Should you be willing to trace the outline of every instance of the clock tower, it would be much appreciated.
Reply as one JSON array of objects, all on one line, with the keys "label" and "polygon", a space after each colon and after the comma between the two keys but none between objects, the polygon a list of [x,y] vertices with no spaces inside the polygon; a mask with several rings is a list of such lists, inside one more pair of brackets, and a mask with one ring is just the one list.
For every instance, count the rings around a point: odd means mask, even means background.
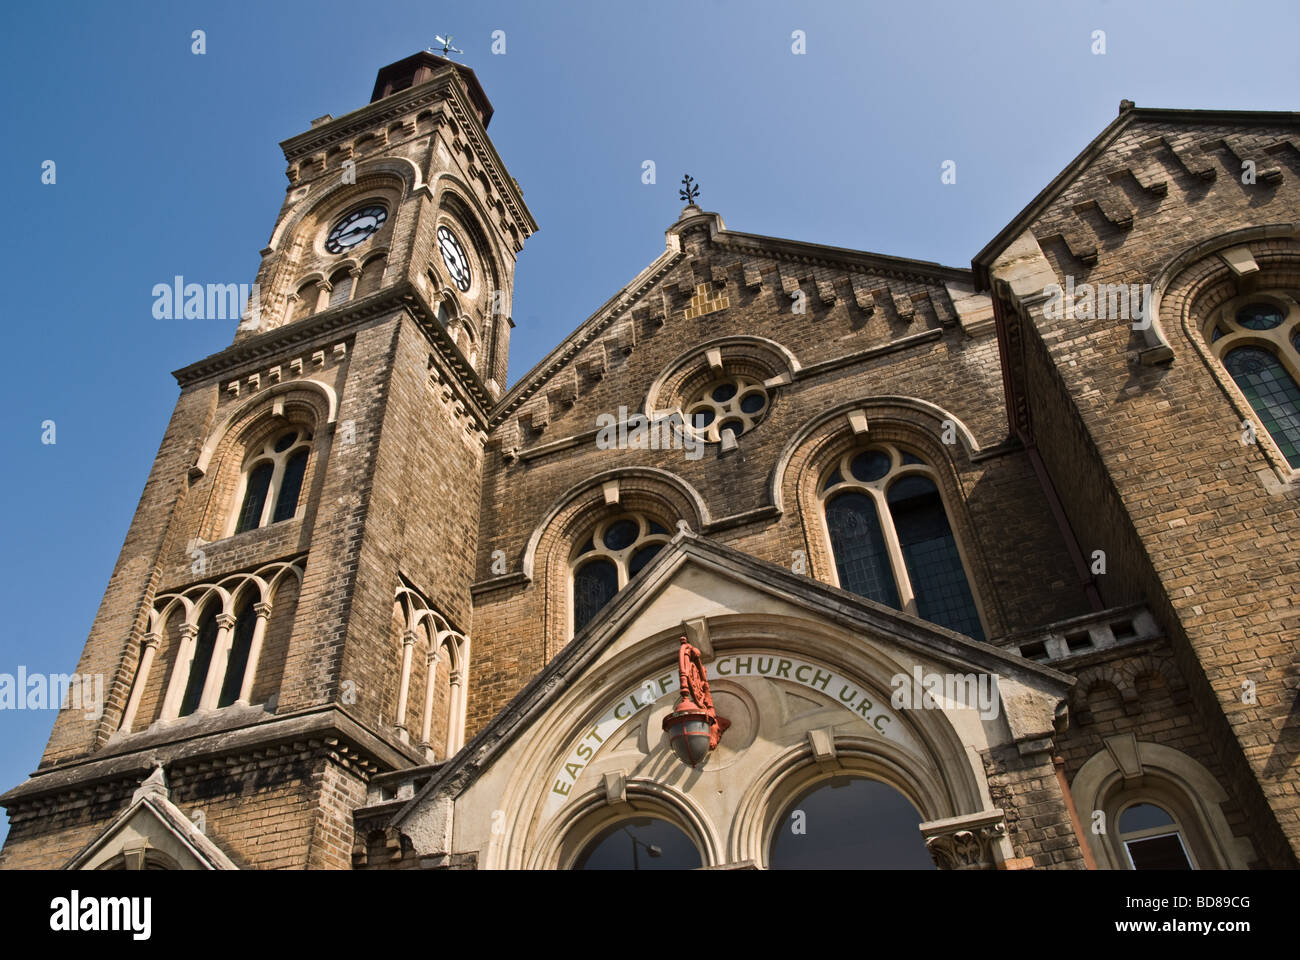
[{"label": "clock tower", "polygon": [[12,825],[0,865],[346,867],[352,863],[352,809],[364,802],[371,776],[446,759],[463,744],[471,669],[471,604],[488,411],[506,386],[514,260],[537,225],[486,133],[493,110],[472,69],[425,51],[380,69],[369,104],[337,118],[327,115],[283,143],[289,185],[256,276],[256,295],[227,349],[176,371],[181,393],[77,669],[104,678],[105,706],[97,715],[61,710],[37,773],[5,796]]}]

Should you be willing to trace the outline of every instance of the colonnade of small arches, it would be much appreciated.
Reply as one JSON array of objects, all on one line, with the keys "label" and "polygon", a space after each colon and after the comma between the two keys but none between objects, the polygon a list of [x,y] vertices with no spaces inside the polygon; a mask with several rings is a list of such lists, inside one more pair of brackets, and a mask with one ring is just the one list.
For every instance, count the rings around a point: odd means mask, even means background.
[{"label": "colonnade of small arches", "polygon": [[[416,743],[433,757],[444,759],[458,751],[464,742],[468,691],[469,638],[459,631],[414,588],[403,582],[397,589],[394,601],[394,625],[398,628],[400,647],[400,664],[394,709],[394,725],[398,738],[405,743]],[[443,735],[439,738],[435,729],[435,703],[441,680],[445,676],[446,713],[442,719]]]},{"label": "colonnade of small arches", "polygon": [[[268,627],[279,604],[284,601],[285,619],[290,622],[303,575],[302,560],[270,563],[251,572],[233,574],[218,581],[202,583],[156,598],[148,610],[148,623],[130,693],[119,728],[126,733],[134,729],[147,690],[159,688],[153,674],[160,653],[166,645],[164,665],[170,669],[163,681],[160,704],[155,707],[156,720],[166,722],[232,705],[252,706],[255,686],[265,690],[268,685],[258,683],[268,665],[264,661]],[[280,598],[286,584],[292,588],[292,597]],[[283,664],[274,664],[277,673]]]}]

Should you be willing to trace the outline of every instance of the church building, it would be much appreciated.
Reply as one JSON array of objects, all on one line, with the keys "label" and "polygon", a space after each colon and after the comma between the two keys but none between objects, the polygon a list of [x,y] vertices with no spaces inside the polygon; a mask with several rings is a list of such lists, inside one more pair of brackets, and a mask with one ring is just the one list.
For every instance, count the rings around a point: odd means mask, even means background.
[{"label": "church building", "polygon": [[471,68],[426,51],[380,69],[369,104],[284,140],[288,188],[256,276],[256,293],[227,348],[175,372],[180,394],[76,670],[104,680],[103,711],[60,710],[36,772],[0,797],[11,823],[0,867],[89,869],[563,869],[578,868],[1293,869],[1300,830],[1300,114],[1150,109],[1122,101],[1117,117],[963,268],[743,232],[699,206],[689,177],[660,254],[507,389],[515,262],[538,225],[487,133],[494,109]]}]

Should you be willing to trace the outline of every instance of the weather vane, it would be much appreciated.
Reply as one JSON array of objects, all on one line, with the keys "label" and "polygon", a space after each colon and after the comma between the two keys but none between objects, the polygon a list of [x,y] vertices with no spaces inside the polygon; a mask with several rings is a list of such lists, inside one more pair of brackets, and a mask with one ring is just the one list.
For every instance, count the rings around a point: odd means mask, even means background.
[{"label": "weather vane", "polygon": [[693,180],[691,176],[687,173],[682,180],[683,187],[679,192],[680,198],[689,204],[693,204],[695,200],[699,195],[699,187]]},{"label": "weather vane", "polygon": [[[453,36],[449,33],[445,38],[439,35],[435,35],[435,42],[442,44],[442,53],[445,57],[449,53],[463,54],[464,51],[454,47],[451,43]],[[433,52],[432,47],[429,52]]]}]

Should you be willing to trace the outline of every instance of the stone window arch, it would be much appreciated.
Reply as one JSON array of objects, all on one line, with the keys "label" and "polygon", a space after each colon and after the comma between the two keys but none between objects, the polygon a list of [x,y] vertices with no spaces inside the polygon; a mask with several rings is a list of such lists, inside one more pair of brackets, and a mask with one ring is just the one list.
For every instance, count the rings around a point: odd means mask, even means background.
[{"label": "stone window arch", "polygon": [[[980,452],[968,430],[952,413],[915,398],[886,396],[848,402],[815,417],[792,436],[772,473],[772,499],[782,510],[789,501],[797,504],[811,576],[979,639],[997,636],[1006,628],[966,500],[963,472],[971,470],[971,456]],[[838,556],[830,522],[842,521],[841,532],[851,555]],[[854,474],[853,461],[861,456],[860,470],[882,469],[886,472]],[[869,589],[872,571],[880,592]]]},{"label": "stone window arch", "polygon": [[[1072,782],[1071,792],[1082,816],[1102,826],[1101,833],[1090,829],[1086,835],[1093,855],[1100,869],[1136,869],[1159,861],[1164,869],[1178,866],[1172,860],[1175,846],[1166,838],[1175,833],[1192,869],[1247,869],[1255,855],[1249,839],[1234,836],[1221,805],[1230,798],[1210,772],[1190,756],[1166,746],[1139,740],[1129,734],[1107,737],[1103,747],[1082,766]],[[1144,852],[1133,849],[1137,842],[1165,837],[1164,847]],[[1144,805],[1157,809],[1138,817],[1129,812]]]},{"label": "stone window arch", "polygon": [[329,294],[327,306],[332,307],[345,303],[352,298],[355,273],[350,265],[334,272],[329,278]]},{"label": "stone window arch", "polygon": [[132,732],[138,717],[167,721],[234,706],[244,707],[260,703],[274,710],[303,573],[301,560],[268,564],[252,572],[233,574],[218,581],[197,584],[181,591],[159,595],[149,609],[147,628],[119,731]]},{"label": "stone window arch", "polygon": [[312,492],[320,477],[328,429],[336,404],[331,388],[314,380],[305,379],[272,386],[243,406],[235,408],[207,439],[191,472],[191,479],[205,478],[195,490],[193,535],[201,542],[211,542],[305,516]]},{"label": "stone window arch", "polygon": [[[1261,455],[1277,479],[1287,483],[1300,479],[1300,459],[1296,455],[1296,408],[1300,403],[1300,343],[1296,343],[1296,303],[1300,301],[1300,227],[1288,222],[1243,228],[1196,243],[1173,258],[1152,282],[1152,323],[1145,336],[1168,359],[1189,347],[1201,360],[1231,407],[1220,427],[1228,437],[1241,436],[1249,424],[1257,440],[1240,448],[1249,456]],[[1241,323],[1236,314],[1253,305],[1277,307],[1283,315],[1280,323]],[[1184,338],[1168,342],[1163,331],[1180,325]]]},{"label": "stone window arch", "polygon": [[[582,860],[601,839],[635,821],[653,821],[662,823],[681,835],[687,843],[694,846],[701,866],[712,866],[719,862],[719,854],[702,816],[680,794],[655,782],[632,781],[625,784],[627,804],[611,805],[602,798],[591,798],[575,804],[569,815],[553,827],[559,833],[546,855],[549,867],[561,869],[581,869]],[[639,854],[644,865],[653,859],[646,850]]]},{"label": "stone window arch", "polygon": [[[775,819],[767,853],[768,869],[936,869],[919,828],[924,818],[906,794],[883,780],[859,775],[841,775],[824,778],[804,788]],[[814,820],[815,832],[807,831],[808,818]]]},{"label": "stone window arch", "polygon": [[315,313],[318,308],[324,290],[321,281],[315,277],[300,284],[294,294],[290,298],[290,321],[303,319]]},{"label": "stone window arch", "polygon": [[256,440],[248,445],[235,502],[239,506],[230,512],[230,525],[226,535],[233,535],[299,517],[305,505],[301,494],[312,451],[313,434],[305,425],[289,424]]},{"label": "stone window arch", "polygon": [[[698,533],[709,521],[707,508],[696,490],[676,476],[658,468],[638,467],[613,470],[596,475],[567,490],[536,526],[524,550],[521,567],[524,577],[538,580],[542,588],[539,613],[545,626],[545,654],[547,658],[574,636],[572,579],[579,550],[595,533],[597,526],[623,514],[635,514],[653,521],[668,533],[667,541],[683,526]],[[630,576],[616,582],[620,590]],[[647,543],[664,535],[650,534]]]},{"label": "stone window arch", "polygon": [[354,298],[359,299],[376,292],[381,288],[383,281],[383,276],[387,266],[387,250],[370,256],[363,262],[360,275],[357,281]]},{"label": "stone window arch", "polygon": [[672,361],[652,384],[647,393],[645,407],[654,422],[666,417],[678,417],[707,443],[717,443],[724,453],[736,448],[740,437],[753,431],[777,409],[780,388],[790,382],[799,369],[799,363],[788,350],[772,341],[750,336],[733,336],[710,341],[693,348]]}]

